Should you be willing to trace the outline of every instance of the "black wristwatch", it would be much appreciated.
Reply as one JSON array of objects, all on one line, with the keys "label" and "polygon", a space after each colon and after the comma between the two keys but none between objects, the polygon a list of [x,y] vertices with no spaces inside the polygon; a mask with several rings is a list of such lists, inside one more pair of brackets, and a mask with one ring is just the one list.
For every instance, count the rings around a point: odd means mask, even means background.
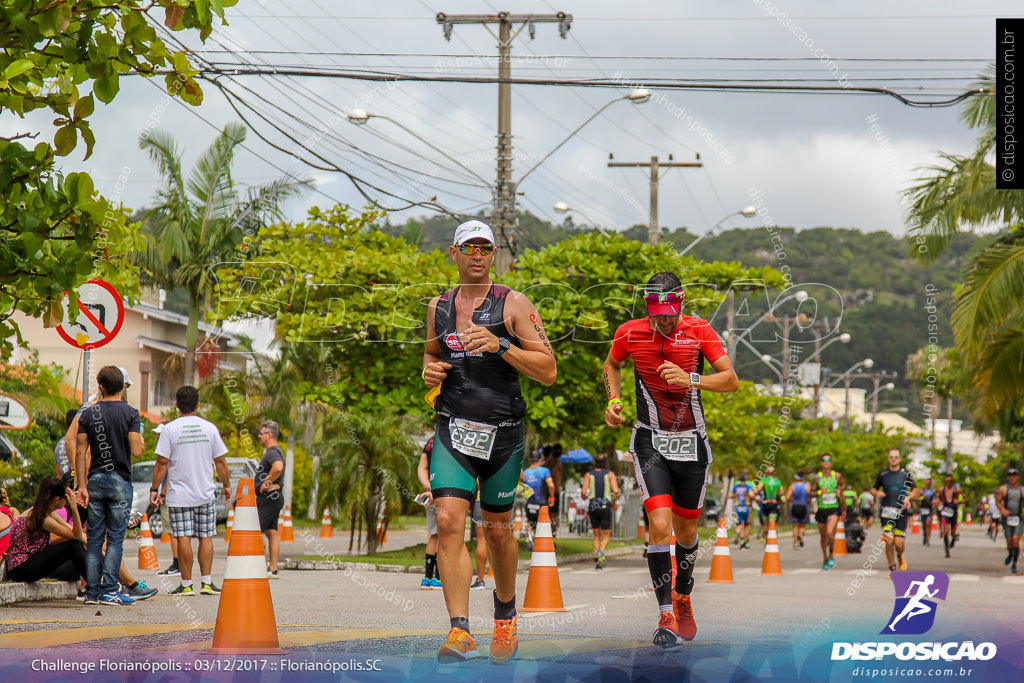
[{"label": "black wristwatch", "polygon": [[508,338],[499,338],[499,350],[497,351],[497,355],[500,356],[510,348],[511,344]]},{"label": "black wristwatch", "polygon": [[153,492],[159,492],[159,488],[151,488],[150,491]]}]

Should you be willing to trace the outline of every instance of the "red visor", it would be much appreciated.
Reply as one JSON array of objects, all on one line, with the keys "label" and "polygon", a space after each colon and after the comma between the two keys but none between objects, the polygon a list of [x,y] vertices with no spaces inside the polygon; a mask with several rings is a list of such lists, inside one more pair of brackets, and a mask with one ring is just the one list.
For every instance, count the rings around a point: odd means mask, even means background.
[{"label": "red visor", "polygon": [[647,303],[648,316],[678,316],[681,310],[681,306],[684,298],[684,292],[650,292],[645,295],[645,299]]}]

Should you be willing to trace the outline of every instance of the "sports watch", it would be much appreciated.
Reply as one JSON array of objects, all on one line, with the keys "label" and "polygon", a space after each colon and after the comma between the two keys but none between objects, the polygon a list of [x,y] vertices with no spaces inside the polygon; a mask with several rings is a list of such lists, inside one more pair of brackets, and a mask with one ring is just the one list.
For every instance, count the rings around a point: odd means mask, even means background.
[{"label": "sports watch", "polygon": [[500,356],[511,347],[511,343],[508,338],[501,337],[503,338],[499,338],[499,350],[497,351],[497,355]]},{"label": "sports watch", "polygon": [[701,374],[693,372],[689,374],[689,379],[691,386],[699,386],[701,381]]}]

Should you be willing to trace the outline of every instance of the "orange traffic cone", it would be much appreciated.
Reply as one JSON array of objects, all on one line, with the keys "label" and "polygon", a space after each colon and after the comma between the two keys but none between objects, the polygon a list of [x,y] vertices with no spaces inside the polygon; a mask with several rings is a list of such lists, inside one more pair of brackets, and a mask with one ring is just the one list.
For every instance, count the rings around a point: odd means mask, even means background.
[{"label": "orange traffic cone", "polygon": [[637,535],[636,538],[641,540],[645,538],[645,525],[642,513],[638,521]]},{"label": "orange traffic cone", "polygon": [[920,519],[920,515],[914,515],[912,527],[911,534],[920,534],[921,532]]},{"label": "orange traffic cone", "polygon": [[544,505],[539,512],[526,592],[520,612],[565,612],[562,598],[548,508]]},{"label": "orange traffic cone", "polygon": [[734,583],[733,578],[728,536],[727,523],[725,519],[720,519],[716,535],[716,542],[708,582],[721,583]]},{"label": "orange traffic cone", "polygon": [[280,647],[257,512],[254,483],[251,478],[241,478],[236,494],[237,519],[232,531],[212,645],[209,654],[286,654]]},{"label": "orange traffic cone", "polygon": [[164,531],[161,536],[161,544],[172,544],[172,538],[170,534],[166,531]]},{"label": "orange traffic cone", "polygon": [[965,517],[965,525],[970,526],[972,525],[972,519],[970,514],[966,512]]},{"label": "orange traffic cone", "polygon": [[323,513],[322,524],[319,536],[321,538],[333,538],[333,531],[329,508],[325,508]]},{"label": "orange traffic cone", "polygon": [[155,570],[160,570],[160,568],[148,520],[148,515],[144,513],[140,528],[141,529],[139,554],[138,559],[138,569]]},{"label": "orange traffic cone", "polygon": [[225,542],[230,542],[230,538],[231,538],[234,519],[234,507],[233,505],[229,507],[228,519],[226,523],[225,536]]},{"label": "orange traffic cone", "polygon": [[833,556],[846,556],[848,553],[846,540],[844,520],[840,519],[837,526],[835,534],[833,552]]},{"label": "orange traffic cone", "polygon": [[521,532],[522,528],[522,513],[521,508],[517,507],[515,511],[514,523],[513,532],[517,533]]},{"label": "orange traffic cone", "polygon": [[290,510],[290,506],[285,506],[284,515],[280,532],[280,542],[294,542],[294,534],[292,520]]},{"label": "orange traffic cone", "polygon": [[765,552],[762,567],[761,575],[782,575],[777,538],[777,524],[774,518],[770,518]]},{"label": "orange traffic cone", "polygon": [[932,531],[938,531],[939,526],[938,528],[937,516],[933,514],[932,517],[931,527]]}]

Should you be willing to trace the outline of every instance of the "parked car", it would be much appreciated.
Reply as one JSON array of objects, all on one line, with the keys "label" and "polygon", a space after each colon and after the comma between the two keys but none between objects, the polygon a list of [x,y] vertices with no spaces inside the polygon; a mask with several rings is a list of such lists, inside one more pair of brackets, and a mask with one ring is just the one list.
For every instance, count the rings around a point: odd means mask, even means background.
[{"label": "parked car", "polygon": [[719,520],[721,512],[721,507],[718,501],[713,498],[705,498],[703,511],[706,520],[715,524],[717,524]]}]

